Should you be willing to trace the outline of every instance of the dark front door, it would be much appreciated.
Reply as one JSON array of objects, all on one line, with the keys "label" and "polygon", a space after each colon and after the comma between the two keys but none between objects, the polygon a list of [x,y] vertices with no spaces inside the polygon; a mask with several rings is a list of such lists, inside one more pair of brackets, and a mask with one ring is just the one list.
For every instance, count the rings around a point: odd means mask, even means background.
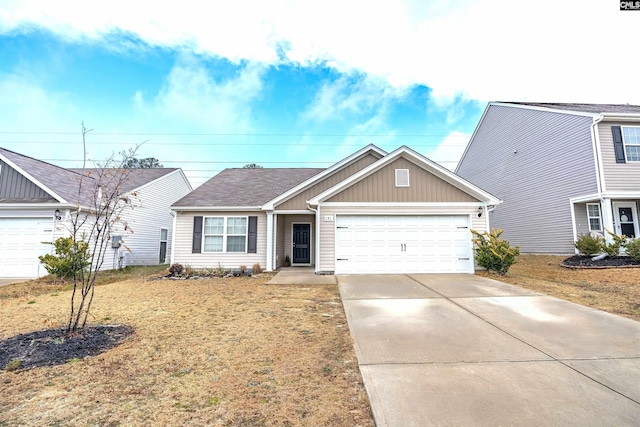
[{"label": "dark front door", "polygon": [[293,224],[293,254],[292,263],[309,264],[311,260],[310,253],[310,224]]},{"label": "dark front door", "polygon": [[621,232],[624,235],[629,238],[635,238],[635,228],[633,215],[633,211],[631,207],[618,207],[618,214],[620,222]]}]

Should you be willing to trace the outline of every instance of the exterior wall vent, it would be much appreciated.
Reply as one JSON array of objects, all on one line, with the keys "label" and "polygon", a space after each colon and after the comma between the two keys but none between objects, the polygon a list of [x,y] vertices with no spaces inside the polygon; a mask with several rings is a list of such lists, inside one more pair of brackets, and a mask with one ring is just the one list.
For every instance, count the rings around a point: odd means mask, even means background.
[{"label": "exterior wall vent", "polygon": [[409,169],[396,169],[395,172],[395,186],[398,187],[409,187]]}]

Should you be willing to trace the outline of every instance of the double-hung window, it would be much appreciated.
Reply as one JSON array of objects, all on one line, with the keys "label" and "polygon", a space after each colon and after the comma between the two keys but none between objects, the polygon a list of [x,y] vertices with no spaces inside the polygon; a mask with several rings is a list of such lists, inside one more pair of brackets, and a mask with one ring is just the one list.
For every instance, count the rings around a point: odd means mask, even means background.
[{"label": "double-hung window", "polygon": [[640,127],[622,127],[622,132],[626,161],[629,162],[640,162]]},{"label": "double-hung window", "polygon": [[602,231],[602,226],[600,208],[600,204],[587,204],[587,213],[589,224],[589,231]]},{"label": "double-hung window", "polygon": [[203,230],[204,248],[204,252],[246,252],[247,232],[247,217],[205,217]]}]

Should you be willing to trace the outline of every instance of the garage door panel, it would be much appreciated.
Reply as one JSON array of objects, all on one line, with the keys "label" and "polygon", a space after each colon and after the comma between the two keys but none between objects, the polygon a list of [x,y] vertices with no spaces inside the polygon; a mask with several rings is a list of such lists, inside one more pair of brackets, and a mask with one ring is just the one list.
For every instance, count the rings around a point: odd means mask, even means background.
[{"label": "garage door panel", "polygon": [[42,218],[0,218],[0,255],[0,277],[11,278],[17,277],[24,278],[30,278],[47,274],[39,261],[38,256],[51,252],[51,246],[42,242],[51,242],[53,229],[52,219],[44,217]]},{"label": "garage door panel", "polygon": [[468,227],[468,216],[346,216],[337,215],[336,220],[336,273],[341,274],[378,273],[423,273],[427,272],[442,273],[467,273],[473,271],[473,265],[471,245],[471,238]]}]

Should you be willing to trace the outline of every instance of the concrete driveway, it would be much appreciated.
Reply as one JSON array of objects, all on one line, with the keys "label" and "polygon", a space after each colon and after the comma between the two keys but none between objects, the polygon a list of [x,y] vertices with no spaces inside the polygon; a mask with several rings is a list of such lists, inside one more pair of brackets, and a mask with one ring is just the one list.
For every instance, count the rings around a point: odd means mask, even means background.
[{"label": "concrete driveway", "polygon": [[472,275],[374,275],[368,276],[338,276],[339,287],[360,367],[377,426],[420,426],[437,425],[456,426],[563,425],[600,426],[605,425],[640,426],[640,323],[545,295],[537,294],[496,281]]}]

